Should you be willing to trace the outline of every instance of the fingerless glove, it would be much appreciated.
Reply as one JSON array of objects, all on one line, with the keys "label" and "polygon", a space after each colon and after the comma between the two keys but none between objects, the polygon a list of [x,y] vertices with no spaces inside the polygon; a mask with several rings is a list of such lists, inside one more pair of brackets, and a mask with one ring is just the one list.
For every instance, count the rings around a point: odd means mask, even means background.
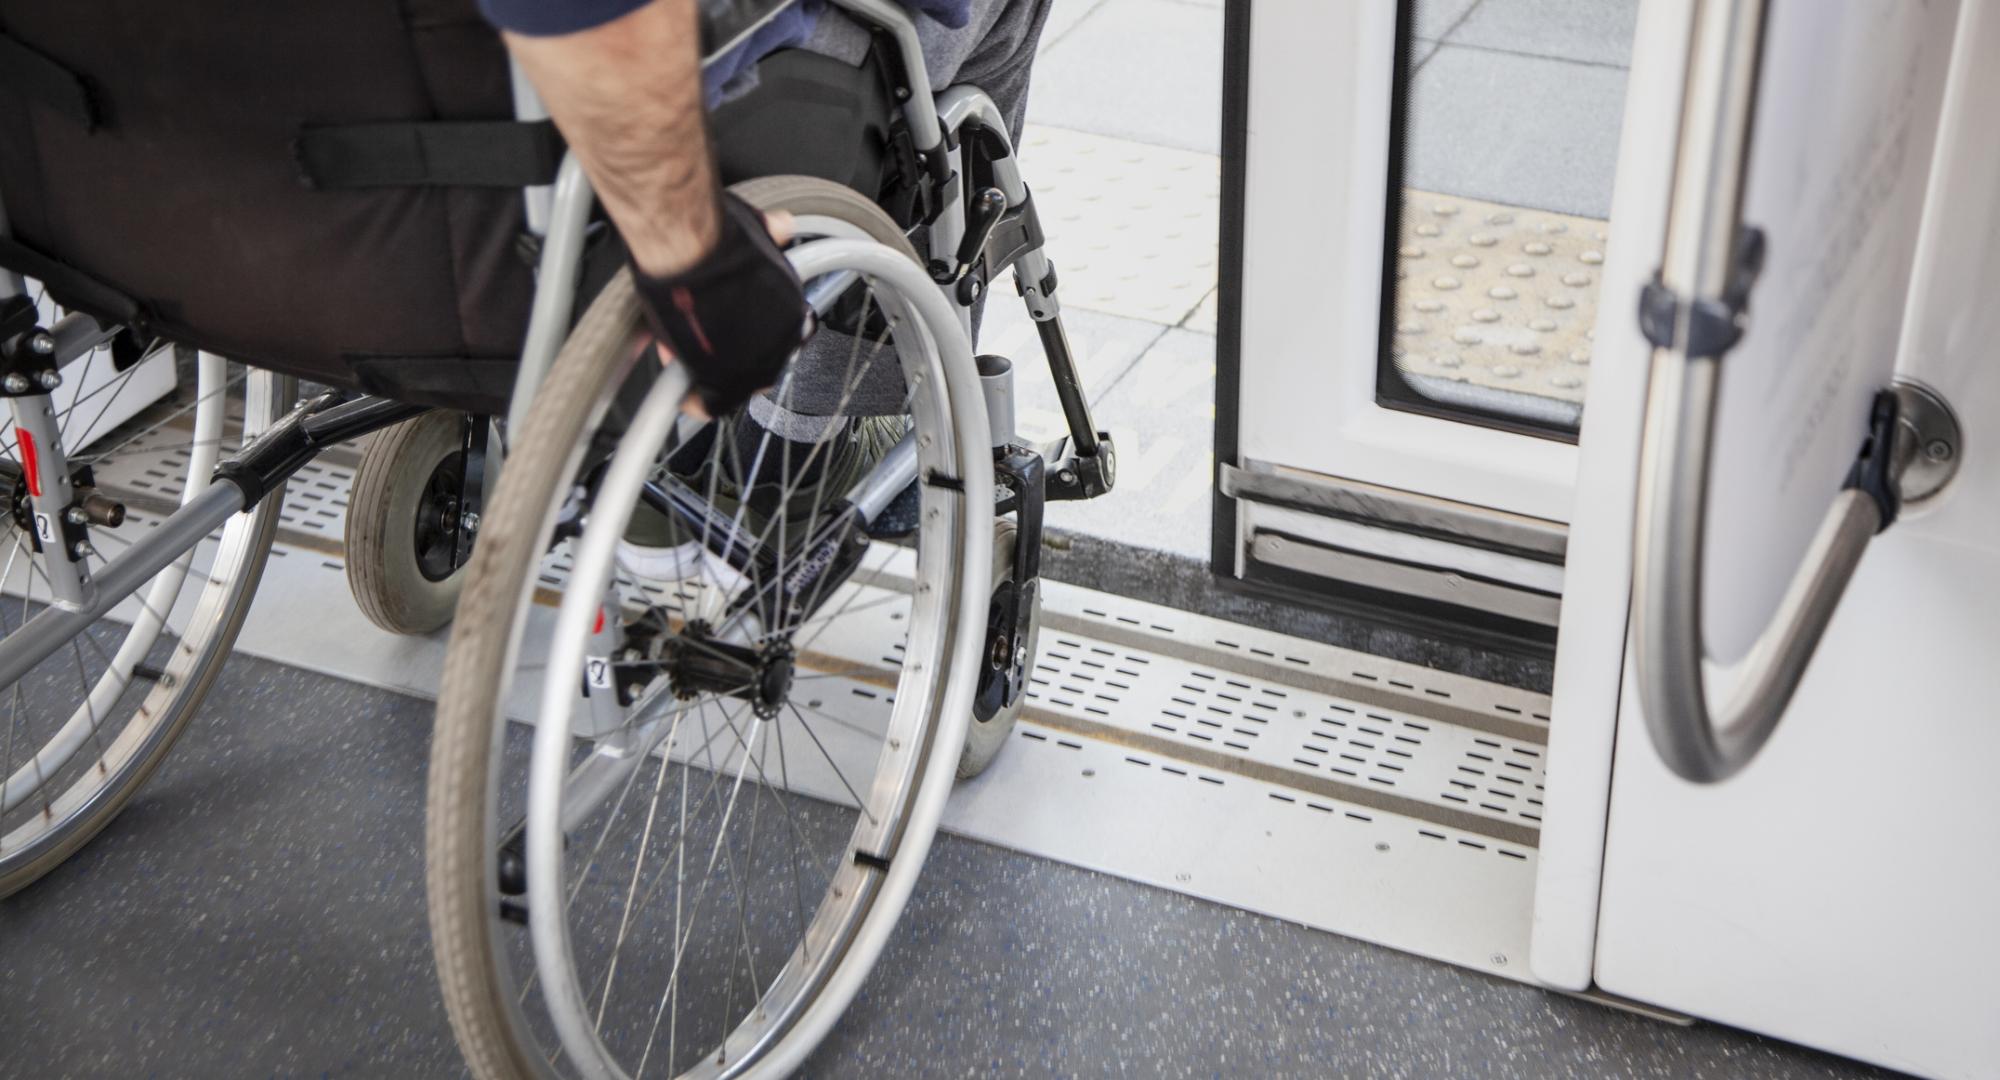
[{"label": "fingerless glove", "polygon": [[732,193],[720,193],[718,238],[708,254],[687,270],[665,277],[653,277],[633,267],[633,280],[653,333],[687,369],[696,392],[711,416],[720,417],[744,405],[757,391],[773,386],[806,333],[808,310],[798,276],[770,235],[762,214]]}]

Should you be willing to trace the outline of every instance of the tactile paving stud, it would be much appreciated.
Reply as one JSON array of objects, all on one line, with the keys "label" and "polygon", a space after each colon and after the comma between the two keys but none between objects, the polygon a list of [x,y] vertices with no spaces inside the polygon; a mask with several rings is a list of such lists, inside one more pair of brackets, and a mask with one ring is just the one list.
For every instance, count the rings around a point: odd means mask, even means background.
[{"label": "tactile paving stud", "polygon": [[1064,305],[1171,326],[1202,320],[1212,326],[1213,315],[1200,310],[1217,284],[1217,243],[1220,201],[1220,164],[1216,156],[1039,125],[1028,126],[1020,152],[1022,174],[1035,196],[1047,237],[1049,254],[1060,274],[1060,297]]}]

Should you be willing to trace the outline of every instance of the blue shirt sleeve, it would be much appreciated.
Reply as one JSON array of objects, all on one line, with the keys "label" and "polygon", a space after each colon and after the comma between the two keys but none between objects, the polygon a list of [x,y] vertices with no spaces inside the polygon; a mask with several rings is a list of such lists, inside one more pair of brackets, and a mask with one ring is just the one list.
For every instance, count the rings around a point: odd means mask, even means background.
[{"label": "blue shirt sleeve", "polygon": [[501,29],[528,36],[557,36],[581,31],[609,22],[645,5],[650,0],[479,0],[479,6],[487,19]]}]

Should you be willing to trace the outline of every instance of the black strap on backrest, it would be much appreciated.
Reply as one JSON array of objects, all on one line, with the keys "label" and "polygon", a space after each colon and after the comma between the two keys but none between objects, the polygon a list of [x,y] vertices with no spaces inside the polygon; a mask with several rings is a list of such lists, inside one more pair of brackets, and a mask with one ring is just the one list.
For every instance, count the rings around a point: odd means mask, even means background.
[{"label": "black strap on backrest", "polygon": [[79,124],[88,132],[97,126],[99,117],[88,86],[80,77],[34,49],[11,37],[0,33],[0,86],[42,105]]},{"label": "black strap on backrest", "polygon": [[305,184],[316,189],[406,186],[525,187],[552,184],[566,147],[552,121],[427,121],[308,126],[300,133],[293,150]]},{"label": "black strap on backrest", "polygon": [[10,238],[0,236],[0,267],[18,274],[38,280],[46,287],[51,297],[64,306],[83,311],[103,321],[131,326],[142,322],[142,309],[131,297],[70,266],[50,258]]}]

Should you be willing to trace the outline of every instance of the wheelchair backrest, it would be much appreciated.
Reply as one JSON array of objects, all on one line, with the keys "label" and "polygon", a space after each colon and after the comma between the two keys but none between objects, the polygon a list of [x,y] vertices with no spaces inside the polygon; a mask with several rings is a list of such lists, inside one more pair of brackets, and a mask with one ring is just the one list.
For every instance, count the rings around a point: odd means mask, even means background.
[{"label": "wheelchair backrest", "polygon": [[[93,0],[0,0],[0,265],[41,281],[58,303],[165,338],[329,384],[475,412],[505,407],[535,287],[520,188],[551,181],[564,147],[552,124],[516,121],[507,53],[471,0],[179,0],[170,6]],[[726,177],[801,170],[865,188],[881,178],[890,106],[879,77],[815,56],[778,54],[760,90],[718,111],[719,151]],[[704,38],[722,48],[791,0],[713,0]],[[616,243],[596,244],[599,261],[616,260]]]}]

